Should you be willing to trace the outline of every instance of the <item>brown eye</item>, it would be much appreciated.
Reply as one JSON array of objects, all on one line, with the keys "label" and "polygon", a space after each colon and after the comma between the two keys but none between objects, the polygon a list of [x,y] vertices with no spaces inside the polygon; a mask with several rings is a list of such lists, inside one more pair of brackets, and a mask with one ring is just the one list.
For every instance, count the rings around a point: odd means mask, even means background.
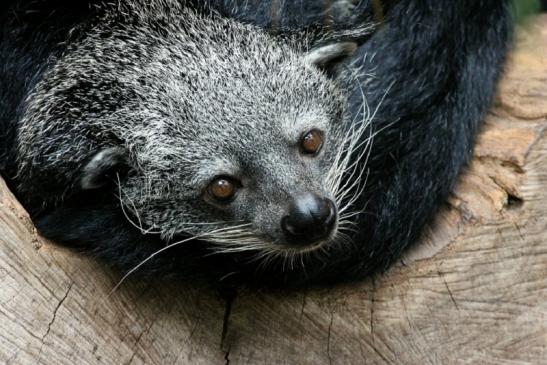
[{"label": "brown eye", "polygon": [[315,129],[308,132],[302,137],[301,142],[301,148],[303,153],[312,155],[318,153],[322,146],[323,142],[323,133],[316,129]]},{"label": "brown eye", "polygon": [[219,201],[224,202],[231,200],[234,196],[236,192],[238,187],[238,183],[234,180],[230,178],[226,177],[220,177],[211,182],[208,188],[209,194],[215,199]]}]

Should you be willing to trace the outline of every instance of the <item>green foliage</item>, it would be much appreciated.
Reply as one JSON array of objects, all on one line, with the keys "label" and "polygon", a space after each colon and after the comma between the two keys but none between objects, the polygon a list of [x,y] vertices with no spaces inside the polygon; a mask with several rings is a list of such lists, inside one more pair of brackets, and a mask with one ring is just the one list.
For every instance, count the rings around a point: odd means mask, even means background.
[{"label": "green foliage", "polygon": [[519,23],[523,23],[527,17],[540,11],[540,0],[513,0],[513,6],[516,18]]}]

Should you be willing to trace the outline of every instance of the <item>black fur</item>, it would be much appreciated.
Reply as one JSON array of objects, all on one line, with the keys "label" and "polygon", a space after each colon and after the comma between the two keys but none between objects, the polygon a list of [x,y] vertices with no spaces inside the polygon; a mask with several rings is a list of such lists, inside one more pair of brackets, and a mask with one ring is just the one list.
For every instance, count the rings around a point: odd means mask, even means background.
[{"label": "black fur", "polygon": [[[360,1],[349,17],[325,6],[328,2],[309,0],[280,2],[281,10],[272,16],[272,0],[253,2],[245,0],[210,0],[211,6],[225,14],[278,33],[289,33],[299,29],[349,29],[371,20],[379,22],[377,32],[359,47],[357,53],[337,67],[354,67],[362,64],[374,74],[374,79],[363,88],[370,109],[378,109],[373,127],[377,133],[368,166],[370,174],[366,191],[360,204],[367,207],[360,219],[353,246],[332,250],[320,260],[308,262],[305,271],[266,267],[255,274],[255,265],[242,256],[210,256],[198,241],[156,258],[147,268],[190,273],[203,272],[205,266],[217,278],[226,274],[248,281],[298,284],[309,281],[321,282],[358,279],[375,271],[387,268],[418,235],[427,220],[447,197],[458,173],[469,157],[475,135],[490,104],[511,36],[511,18],[508,0],[410,0]],[[92,18],[93,8],[88,2],[73,3],[59,0],[11,1],[1,7],[0,84],[0,172],[10,183],[14,173],[12,143],[23,99],[52,57],[62,54],[63,42],[69,37],[78,37],[78,26]],[[129,268],[165,244],[153,236],[143,236],[129,224],[111,196],[73,197],[59,207],[42,207],[38,201],[18,196],[30,211],[37,226],[43,235],[59,242],[74,245]],[[362,101],[360,85],[352,81],[343,86],[351,93],[350,105],[354,115],[359,113]]]}]

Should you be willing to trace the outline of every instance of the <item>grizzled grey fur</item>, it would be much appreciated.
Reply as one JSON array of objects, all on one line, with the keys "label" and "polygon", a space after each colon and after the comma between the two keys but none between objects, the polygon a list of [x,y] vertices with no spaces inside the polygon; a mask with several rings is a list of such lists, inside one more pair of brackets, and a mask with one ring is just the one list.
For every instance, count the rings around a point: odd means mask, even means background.
[{"label": "grizzled grey fur", "polygon": [[[226,251],[257,250],[260,255],[267,253],[287,254],[296,250],[285,246],[279,222],[286,213],[288,204],[295,195],[310,191],[341,203],[344,199],[340,175],[348,164],[347,151],[352,136],[357,137],[360,132],[344,130],[345,99],[335,84],[317,66],[356,49],[351,43],[330,44],[308,52],[302,43],[274,38],[252,26],[214,15],[200,15],[176,1],[153,1],[147,5],[127,1],[122,7],[109,10],[93,30],[82,39],[69,45],[64,53],[45,74],[28,97],[24,116],[20,122],[16,142],[19,186],[22,193],[32,195],[30,180],[52,185],[43,189],[54,191],[59,189],[58,181],[63,189],[44,204],[57,204],[76,190],[101,188],[101,175],[124,160],[129,168],[127,175],[117,181],[121,207],[134,225],[144,233],[157,233],[167,241],[183,233],[204,239]],[[226,207],[205,200],[202,192],[215,176],[236,176],[244,186],[232,204]],[[303,156],[297,147],[302,134],[313,129],[322,130],[327,138],[319,156]],[[340,240],[340,232],[334,232],[329,241]]]}]

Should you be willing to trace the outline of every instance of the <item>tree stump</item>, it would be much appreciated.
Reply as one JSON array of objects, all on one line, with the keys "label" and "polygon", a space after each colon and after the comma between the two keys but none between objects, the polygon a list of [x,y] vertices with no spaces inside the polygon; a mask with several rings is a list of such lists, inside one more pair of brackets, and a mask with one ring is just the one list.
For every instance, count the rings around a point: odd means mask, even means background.
[{"label": "tree stump", "polygon": [[130,280],[110,296],[110,291],[123,275],[89,258],[46,241],[39,237],[25,212],[0,180],[0,363],[19,364],[385,364],[547,364],[547,16],[542,16],[530,27],[520,31],[517,46],[512,55],[494,107],[478,140],[473,159],[447,203],[424,232],[422,241],[412,247],[401,261],[386,273],[358,284],[288,293],[242,291],[228,304],[211,290],[173,282],[143,282],[137,279]]}]

